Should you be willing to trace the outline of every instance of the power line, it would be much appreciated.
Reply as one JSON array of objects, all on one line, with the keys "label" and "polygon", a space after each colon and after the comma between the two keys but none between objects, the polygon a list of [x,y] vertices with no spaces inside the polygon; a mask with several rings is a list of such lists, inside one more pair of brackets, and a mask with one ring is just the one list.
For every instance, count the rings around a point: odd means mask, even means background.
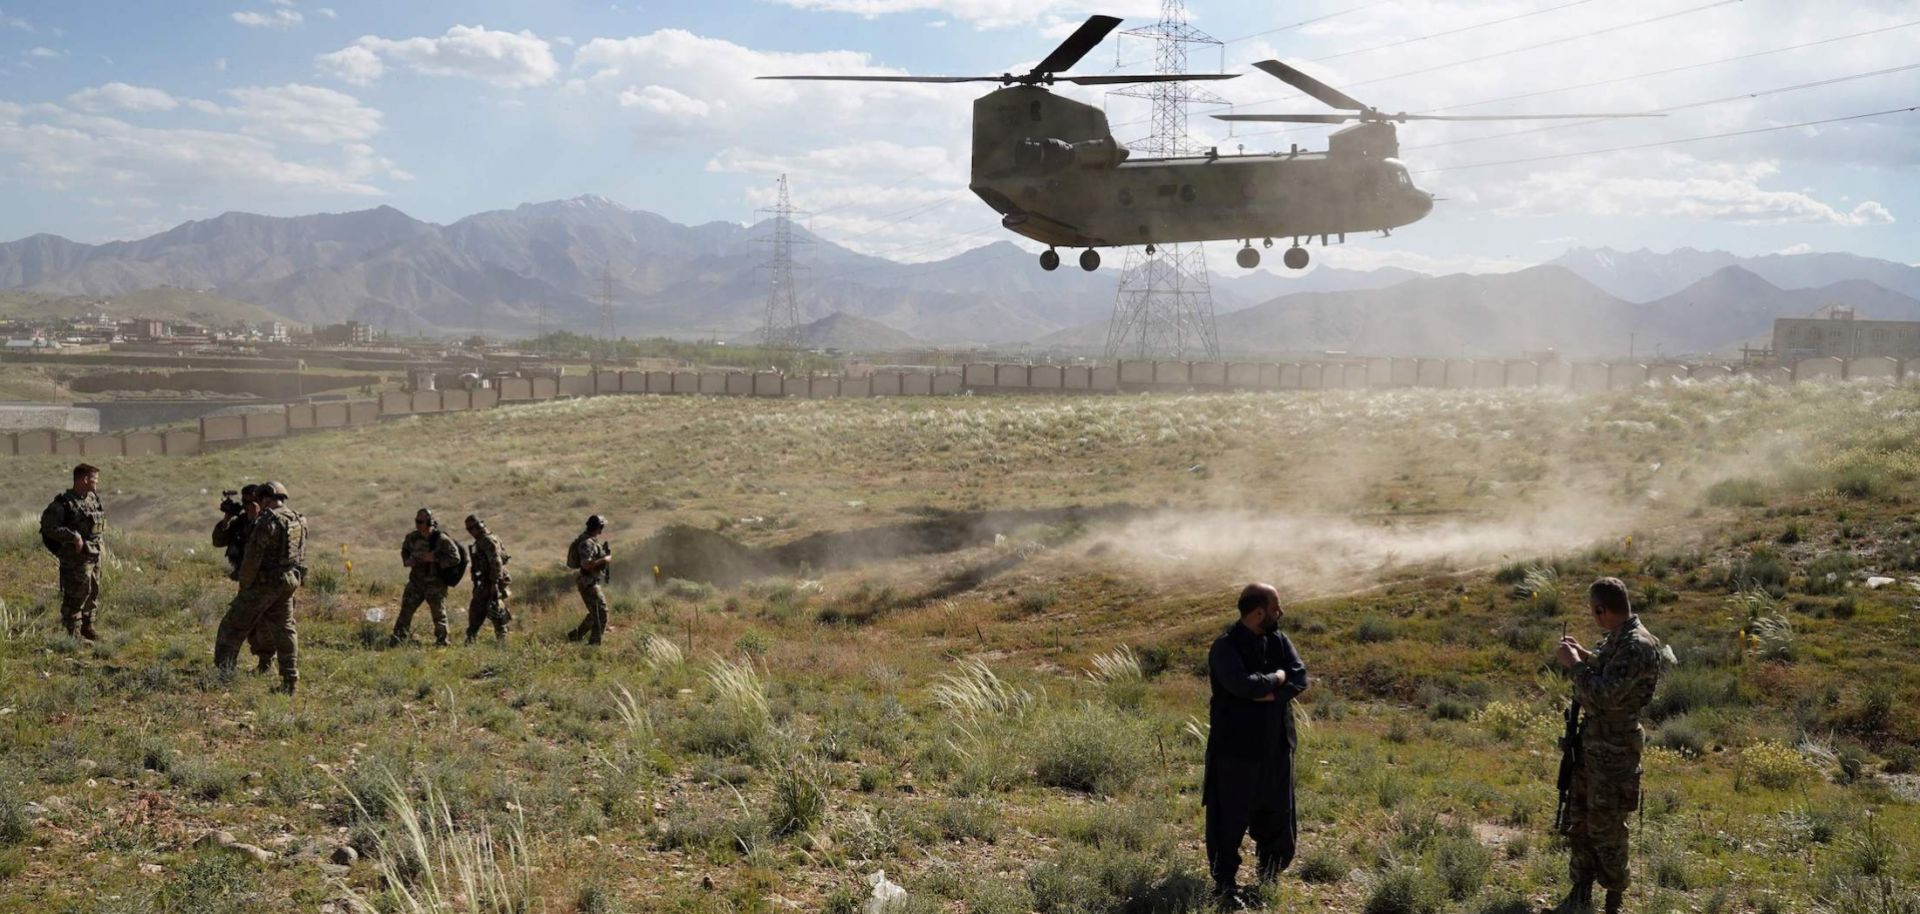
[{"label": "power line", "polygon": [[[1380,77],[1350,84],[1345,88],[1357,88],[1505,57],[1655,23],[1742,2],[1744,0],[1716,0],[1702,5],[1531,44]],[[1231,107],[1248,107],[1308,97],[1303,94],[1277,96],[1237,105]]]},{"label": "power line", "polygon": [[[1920,19],[1899,24],[1782,47],[1589,82],[1464,103],[1443,105],[1412,112],[1424,114],[1445,111],[1455,111],[1487,105],[1529,99],[1683,72],[1803,49],[1920,26]],[[1318,129],[1314,127],[1291,127],[1235,135],[1239,139],[1296,133]],[[1430,148],[1422,146],[1407,149]]]},{"label": "power line", "polygon": [[1263,31],[1225,40],[1223,44],[1234,44],[1271,34],[1298,28],[1388,4],[1392,0],[1381,0],[1381,2],[1370,3],[1345,9],[1317,17],[1307,19]]},{"label": "power line", "polygon": [[1595,0],[1573,0],[1561,4],[1484,22],[1366,48],[1357,49],[1317,58],[1312,58],[1310,62],[1323,62],[1363,53],[1403,46],[1435,38],[1449,36],[1519,20],[1593,2]]},{"label": "power line", "polygon": [[1415,173],[1425,174],[1550,161],[1676,145],[1825,125],[1920,111],[1920,105],[1896,108],[1845,116],[1691,137],[1589,150],[1496,161],[1424,169]]},{"label": "power line", "polygon": [[[1656,109],[1651,113],[1669,113],[1805,90],[1919,69],[1920,63],[1907,65],[1747,93],[1739,94]],[[1403,148],[1407,151],[1458,145],[1604,123],[1606,119],[1594,119],[1525,129]]]}]

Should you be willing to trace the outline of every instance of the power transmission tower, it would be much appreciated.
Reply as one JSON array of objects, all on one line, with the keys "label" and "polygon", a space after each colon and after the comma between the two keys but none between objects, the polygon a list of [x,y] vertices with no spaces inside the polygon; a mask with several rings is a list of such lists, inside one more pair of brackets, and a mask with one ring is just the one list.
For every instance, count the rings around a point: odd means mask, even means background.
[{"label": "power transmission tower", "polygon": [[793,208],[790,201],[787,175],[781,174],[778,183],[778,196],[775,206],[758,211],[773,216],[772,238],[760,239],[773,245],[772,259],[761,266],[769,272],[769,290],[761,336],[763,344],[769,348],[792,348],[798,345],[799,316],[794,275],[795,269],[805,269],[793,261],[792,248],[795,243],[807,243],[806,239],[795,238],[793,231],[793,216],[805,214]]},{"label": "power transmission tower", "polygon": [[603,270],[603,286],[600,301],[600,337],[603,341],[610,342],[614,339],[613,307],[614,303],[614,284],[610,259]]},{"label": "power transmission tower", "polygon": [[[1106,358],[1164,356],[1182,358],[1194,355],[1219,356],[1209,276],[1201,243],[1128,247],[1105,349]],[[1189,104],[1226,104],[1224,99],[1187,81],[1168,81],[1117,89],[1118,94],[1149,100],[1152,106],[1151,135],[1127,144],[1129,148],[1154,156],[1180,156],[1203,151],[1187,135]],[[1155,44],[1155,73],[1186,74],[1189,44],[1222,47],[1222,43],[1187,23],[1185,0],[1162,0],[1160,20],[1152,25],[1123,32],[1123,36],[1151,39]]]}]

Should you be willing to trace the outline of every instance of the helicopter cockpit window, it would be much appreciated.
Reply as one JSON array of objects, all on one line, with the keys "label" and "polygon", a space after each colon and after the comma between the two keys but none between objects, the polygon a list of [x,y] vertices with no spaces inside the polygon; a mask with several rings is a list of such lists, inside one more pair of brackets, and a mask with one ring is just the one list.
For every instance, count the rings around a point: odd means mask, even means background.
[{"label": "helicopter cockpit window", "polygon": [[1394,182],[1403,187],[1410,188],[1413,186],[1410,176],[1406,170],[1402,168],[1397,168],[1392,170],[1393,178]]}]

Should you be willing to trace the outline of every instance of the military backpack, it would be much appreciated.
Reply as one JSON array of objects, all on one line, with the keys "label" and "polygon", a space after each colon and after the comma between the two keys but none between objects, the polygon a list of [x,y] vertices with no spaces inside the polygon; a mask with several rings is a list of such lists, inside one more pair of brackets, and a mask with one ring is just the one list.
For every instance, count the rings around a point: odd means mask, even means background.
[{"label": "military backpack", "polygon": [[[448,538],[457,556],[456,562],[450,567],[436,570],[436,574],[440,582],[447,587],[457,586],[465,577],[469,566],[470,556],[469,550],[456,539]],[[442,535],[437,528],[433,534],[433,548],[437,549],[437,544]]]}]

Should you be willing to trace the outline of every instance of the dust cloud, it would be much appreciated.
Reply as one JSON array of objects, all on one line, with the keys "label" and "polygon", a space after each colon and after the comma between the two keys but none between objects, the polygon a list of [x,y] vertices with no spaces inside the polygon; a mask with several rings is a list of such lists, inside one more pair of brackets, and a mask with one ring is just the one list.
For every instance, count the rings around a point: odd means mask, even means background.
[{"label": "dust cloud", "polygon": [[1631,531],[1638,512],[1620,504],[1579,501],[1496,518],[1474,520],[1372,519],[1278,512],[1211,511],[1156,514],[1098,532],[1088,540],[1088,554],[1140,574],[1217,574],[1237,580],[1267,580],[1294,597],[1356,591],[1378,584],[1398,572],[1473,568],[1500,562],[1538,558],[1624,537]]}]

